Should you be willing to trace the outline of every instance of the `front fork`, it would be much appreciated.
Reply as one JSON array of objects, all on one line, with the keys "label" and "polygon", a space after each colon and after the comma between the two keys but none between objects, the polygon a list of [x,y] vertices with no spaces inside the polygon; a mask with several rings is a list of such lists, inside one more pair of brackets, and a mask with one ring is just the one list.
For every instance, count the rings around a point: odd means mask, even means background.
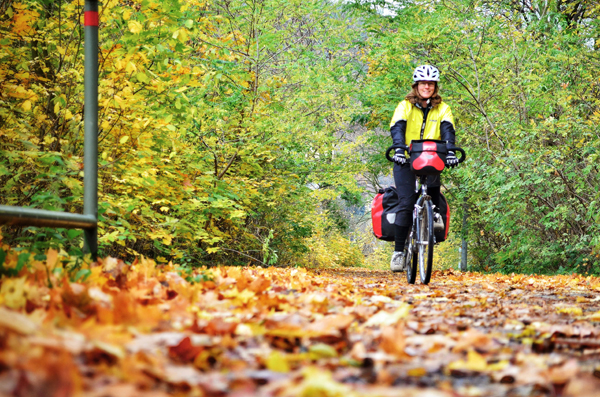
[{"label": "front fork", "polygon": [[415,186],[415,193],[420,193],[419,197],[413,209],[412,224],[408,237],[408,243],[406,246],[407,254],[405,257],[407,267],[410,266],[410,262],[415,251],[415,241],[419,238],[416,236],[417,228],[417,224],[418,215],[421,214],[424,209],[423,204],[423,200],[431,200],[431,197],[427,193],[426,176],[421,176],[416,179]]}]

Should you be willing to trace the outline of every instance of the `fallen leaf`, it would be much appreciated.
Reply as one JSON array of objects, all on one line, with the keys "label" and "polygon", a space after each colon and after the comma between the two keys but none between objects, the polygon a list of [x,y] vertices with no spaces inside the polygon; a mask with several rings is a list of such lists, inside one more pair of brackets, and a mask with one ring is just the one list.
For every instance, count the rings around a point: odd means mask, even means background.
[{"label": "fallen leaf", "polygon": [[29,335],[35,333],[38,329],[38,325],[29,319],[26,315],[10,310],[0,307],[0,326],[15,332],[25,335]]},{"label": "fallen leaf", "polygon": [[368,319],[364,325],[367,327],[376,326],[395,325],[399,320],[407,318],[410,311],[411,306],[405,303],[404,303],[392,313],[382,310],[377,313]]}]

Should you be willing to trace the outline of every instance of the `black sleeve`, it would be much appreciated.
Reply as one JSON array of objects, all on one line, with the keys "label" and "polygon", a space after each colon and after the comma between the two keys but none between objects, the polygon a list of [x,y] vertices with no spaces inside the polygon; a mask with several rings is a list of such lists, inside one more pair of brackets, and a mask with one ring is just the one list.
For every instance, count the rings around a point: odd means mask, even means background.
[{"label": "black sleeve", "polygon": [[405,139],[406,126],[407,122],[404,120],[400,120],[394,124],[390,129],[390,133],[393,140],[393,144],[396,145],[398,144],[405,145],[406,140]]},{"label": "black sleeve", "polygon": [[440,129],[441,139],[442,141],[446,141],[449,146],[455,146],[455,140],[456,142],[455,134],[455,130],[453,124],[448,121],[442,121],[440,125]]}]

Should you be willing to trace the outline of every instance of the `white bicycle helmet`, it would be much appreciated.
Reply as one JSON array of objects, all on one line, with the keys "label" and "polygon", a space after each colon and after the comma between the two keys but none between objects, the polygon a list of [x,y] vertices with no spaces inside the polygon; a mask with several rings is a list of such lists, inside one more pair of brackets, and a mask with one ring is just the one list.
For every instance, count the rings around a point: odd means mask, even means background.
[{"label": "white bicycle helmet", "polygon": [[429,65],[421,65],[416,68],[413,74],[413,82],[424,81],[432,81],[439,82],[440,80],[439,75],[439,71],[436,67]]}]

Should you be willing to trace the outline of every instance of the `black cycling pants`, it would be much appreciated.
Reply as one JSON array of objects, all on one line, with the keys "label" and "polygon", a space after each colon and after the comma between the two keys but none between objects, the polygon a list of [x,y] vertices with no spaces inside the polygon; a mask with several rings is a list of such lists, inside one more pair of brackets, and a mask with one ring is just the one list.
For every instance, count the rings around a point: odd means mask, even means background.
[{"label": "black cycling pants", "polygon": [[[419,194],[415,190],[416,177],[411,170],[409,164],[401,165],[395,164],[393,170],[394,179],[399,198],[399,210],[396,216],[394,224],[403,227],[410,227],[412,224],[412,212]],[[439,175],[431,176],[427,176],[428,193],[431,197],[434,205],[439,209],[441,180]]]}]

